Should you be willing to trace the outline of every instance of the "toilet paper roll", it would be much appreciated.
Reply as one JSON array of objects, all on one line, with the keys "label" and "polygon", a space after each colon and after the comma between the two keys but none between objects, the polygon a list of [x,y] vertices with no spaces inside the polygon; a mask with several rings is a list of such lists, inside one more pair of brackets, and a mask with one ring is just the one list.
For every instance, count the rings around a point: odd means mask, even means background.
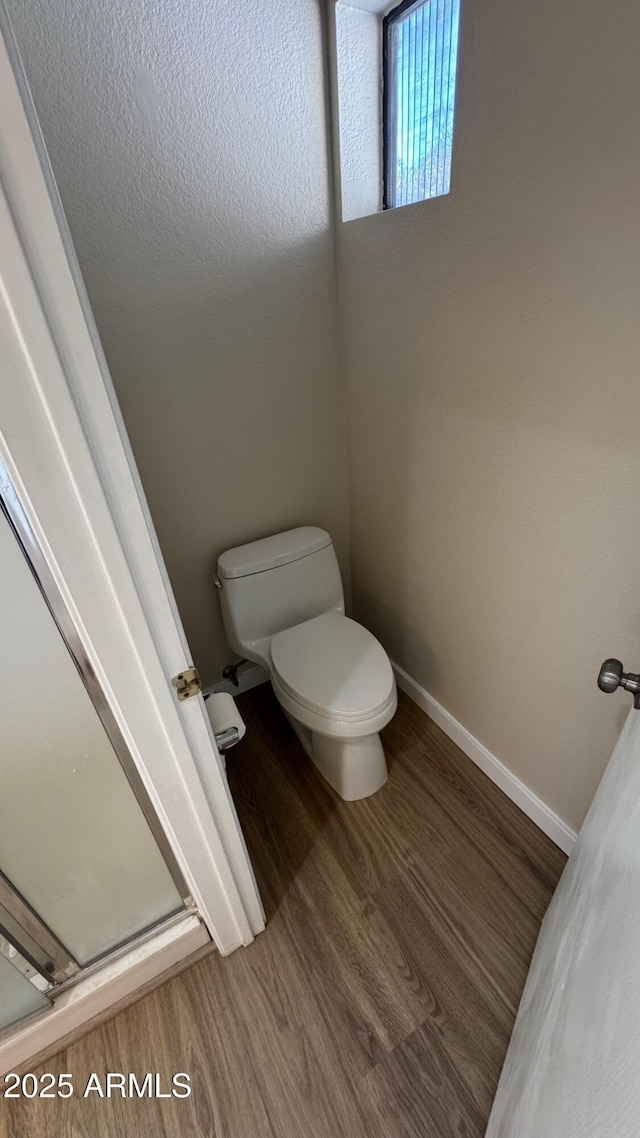
[{"label": "toilet paper roll", "polygon": [[246,733],[246,727],[232,695],[228,693],[214,693],[206,700],[205,704],[214,733],[217,737],[232,728],[237,728],[239,741]]}]

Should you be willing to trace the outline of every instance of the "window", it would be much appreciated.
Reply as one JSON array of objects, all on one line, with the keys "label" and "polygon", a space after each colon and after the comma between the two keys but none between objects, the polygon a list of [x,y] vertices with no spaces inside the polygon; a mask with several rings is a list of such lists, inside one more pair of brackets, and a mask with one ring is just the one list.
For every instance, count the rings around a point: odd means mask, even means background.
[{"label": "window", "polygon": [[384,208],[400,206],[449,193],[452,147],[459,13],[459,0],[406,0],[389,13],[383,22],[384,120],[383,124],[384,178]]}]

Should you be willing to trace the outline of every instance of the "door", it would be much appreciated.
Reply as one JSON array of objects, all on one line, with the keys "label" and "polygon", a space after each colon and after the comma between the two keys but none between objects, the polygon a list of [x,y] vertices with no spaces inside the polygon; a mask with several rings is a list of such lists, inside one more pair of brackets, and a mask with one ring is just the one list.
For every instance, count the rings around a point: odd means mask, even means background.
[{"label": "door", "polygon": [[488,1126],[488,1138],[638,1138],[640,1123],[640,710],[631,710],[542,925]]},{"label": "door", "polygon": [[[64,949],[68,958],[61,980],[184,908],[190,894],[147,798],[138,801],[81,674],[81,661],[74,658],[48,605],[41,583],[5,510],[0,513],[0,719],[2,739],[0,757],[0,872],[7,909],[11,904],[11,889],[29,906]],[[48,962],[50,974],[57,970],[54,961]],[[19,913],[14,906],[13,918],[19,922]]]},{"label": "door", "polygon": [[0,1029],[8,1027],[31,1015],[47,1010],[49,1006],[45,993],[48,987],[47,983],[18,951],[0,934]]},{"label": "door", "polygon": [[[191,951],[209,937],[223,954],[251,941],[264,926],[264,916],[251,866],[201,694],[180,703],[171,678],[193,665],[150,519],[17,56],[0,0],[0,355],[0,495],[6,511],[0,518],[0,537],[14,566],[32,572],[30,608],[64,640],[67,695],[84,718],[84,743],[76,764],[68,750],[67,793],[48,812],[52,850],[63,828],[75,842],[76,900],[86,906],[107,883],[104,864],[80,889],[90,815],[107,843],[114,840],[100,808],[80,793],[82,765],[93,752],[96,796],[118,798],[118,812],[129,818],[127,836],[112,845],[112,869],[140,860],[138,880],[117,918],[88,936],[73,928],[69,883],[57,883],[57,909],[52,895],[67,853],[60,842],[49,866],[35,853],[48,843],[37,831],[49,769],[36,761],[36,747],[24,760],[23,780],[15,762],[2,790],[31,811],[31,843],[12,826],[12,809],[6,811],[11,838],[0,852],[0,913],[3,985],[19,1009],[25,996],[41,1004],[23,985],[58,945],[80,965],[92,964],[91,982],[82,986],[93,1016],[105,1008],[94,1001],[103,976],[94,961],[184,905],[184,940],[162,933],[139,954],[119,954],[117,999],[123,996],[122,970],[131,967],[129,991],[178,960],[182,946]],[[0,1060],[15,1065],[79,1024],[85,996],[50,1000],[47,1037],[24,1029],[17,1051],[10,1026],[0,1036]],[[12,721],[36,728],[57,711],[30,673],[21,692],[22,710]],[[81,804],[74,823],[54,828],[54,816],[72,808],[75,791]],[[148,887],[148,908],[133,899],[142,879]],[[40,925],[25,931],[28,912]],[[16,955],[15,942],[22,927],[21,952]],[[40,732],[38,746],[47,748],[46,732]]]}]

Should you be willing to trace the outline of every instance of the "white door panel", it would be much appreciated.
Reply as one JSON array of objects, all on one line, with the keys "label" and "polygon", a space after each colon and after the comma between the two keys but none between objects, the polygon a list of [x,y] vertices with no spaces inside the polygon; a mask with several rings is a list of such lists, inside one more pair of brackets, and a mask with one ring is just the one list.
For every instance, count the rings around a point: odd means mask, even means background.
[{"label": "white door panel", "polygon": [[640,1132],[640,711],[631,710],[541,928],[487,1132],[487,1138],[636,1138]]}]

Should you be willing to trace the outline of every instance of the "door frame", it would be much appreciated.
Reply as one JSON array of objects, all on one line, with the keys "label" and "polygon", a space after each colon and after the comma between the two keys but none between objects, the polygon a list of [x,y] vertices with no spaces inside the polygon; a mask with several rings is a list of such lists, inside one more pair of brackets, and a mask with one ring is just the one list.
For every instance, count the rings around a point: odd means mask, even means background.
[{"label": "door frame", "polygon": [[178,703],[170,677],[192,666],[189,650],[139,478],[7,16],[0,0],[0,351],[5,365],[0,371],[0,455],[24,515],[129,752],[193,897],[196,911],[221,954],[250,943],[264,925],[264,914],[248,854],[202,696]]}]

